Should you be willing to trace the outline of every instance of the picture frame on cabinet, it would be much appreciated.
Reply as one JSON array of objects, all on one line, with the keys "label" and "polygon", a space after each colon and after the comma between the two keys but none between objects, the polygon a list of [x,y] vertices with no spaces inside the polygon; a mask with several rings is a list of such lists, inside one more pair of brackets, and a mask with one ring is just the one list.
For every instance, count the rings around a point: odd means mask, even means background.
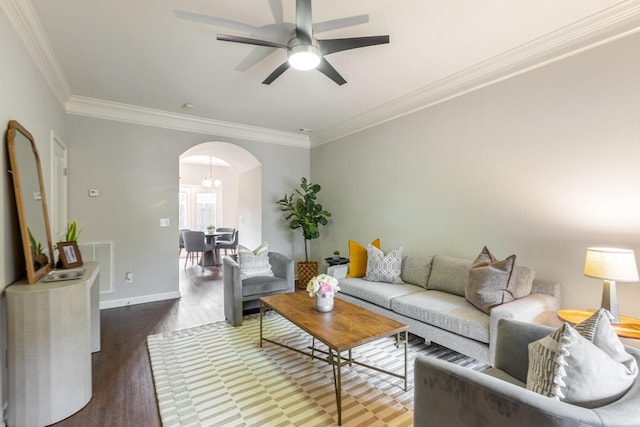
[{"label": "picture frame on cabinet", "polygon": [[80,252],[76,241],[69,241],[67,242],[58,242],[57,247],[59,254],[60,260],[62,264],[62,268],[71,268],[78,267],[83,265],[82,257]]}]

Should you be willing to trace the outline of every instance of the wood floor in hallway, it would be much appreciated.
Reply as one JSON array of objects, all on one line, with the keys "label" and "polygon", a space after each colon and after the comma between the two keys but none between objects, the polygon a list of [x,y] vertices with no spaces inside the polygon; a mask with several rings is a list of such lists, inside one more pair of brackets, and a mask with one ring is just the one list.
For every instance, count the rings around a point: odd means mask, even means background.
[{"label": "wood floor in hallway", "polygon": [[188,265],[184,270],[184,258],[179,262],[181,299],[177,299],[104,310],[101,311],[101,351],[93,354],[93,396],[89,404],[77,413],[54,425],[80,427],[96,426],[105,427],[152,427],[161,425],[146,345],[146,337],[151,334],[191,327],[207,323],[224,320],[222,272],[220,267],[206,267],[203,273],[198,265]]}]

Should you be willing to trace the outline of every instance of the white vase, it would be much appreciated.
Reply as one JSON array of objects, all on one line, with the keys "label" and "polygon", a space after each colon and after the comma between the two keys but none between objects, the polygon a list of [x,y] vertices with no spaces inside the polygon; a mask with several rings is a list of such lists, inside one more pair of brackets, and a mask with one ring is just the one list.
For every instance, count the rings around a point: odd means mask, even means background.
[{"label": "white vase", "polygon": [[316,307],[317,311],[322,312],[328,312],[332,311],[334,304],[334,296],[330,296],[326,295],[316,294]]}]

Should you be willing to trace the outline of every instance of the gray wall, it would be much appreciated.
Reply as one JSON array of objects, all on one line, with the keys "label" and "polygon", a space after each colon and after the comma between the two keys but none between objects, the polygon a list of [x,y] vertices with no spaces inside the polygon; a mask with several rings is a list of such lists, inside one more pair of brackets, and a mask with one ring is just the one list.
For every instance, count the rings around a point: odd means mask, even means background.
[{"label": "gray wall", "polygon": [[[532,267],[539,277],[563,283],[565,308],[600,307],[602,281],[582,276],[586,247],[598,245],[631,248],[640,253],[640,58],[640,33],[449,101],[312,149],[312,179],[323,186],[320,199],[335,216],[312,249],[316,260],[330,255],[335,248],[346,254],[348,238],[365,244],[380,236],[383,250],[388,251],[402,245],[408,254],[445,254],[473,259],[486,244],[501,259],[515,252],[518,263]],[[618,283],[621,313],[640,317],[640,283]]]},{"label": "gray wall", "polygon": [[[190,147],[207,141],[225,141],[242,147],[255,156],[262,164],[262,235],[254,238],[269,243],[271,249],[296,256],[303,248],[293,246],[288,231],[282,224],[280,215],[274,202],[297,183],[300,177],[309,174],[309,150],[281,145],[226,139],[213,135],[204,135],[70,115],[66,119],[66,143],[69,149],[69,216],[84,226],[80,242],[112,241],[114,249],[114,292],[102,295],[101,300],[104,307],[149,301],[175,296],[178,286],[177,235],[178,214],[179,156]],[[87,191],[91,188],[100,189],[100,198],[90,198]],[[160,228],[160,218],[170,218],[172,227]],[[125,283],[125,272],[133,272],[134,283]]]},{"label": "gray wall", "polygon": [[[0,69],[0,126],[3,136],[2,148],[0,156],[0,233],[2,237],[0,245],[0,290],[22,277],[26,276],[22,249],[11,179],[7,171],[9,167],[6,145],[6,131],[9,120],[16,120],[31,132],[35,140],[43,165],[43,172],[47,178],[50,170],[49,142],[50,130],[55,130],[59,135],[63,135],[63,109],[58,103],[5,15],[4,10],[0,8],[0,51],[2,55],[2,65]],[[0,367],[0,403],[6,402],[5,366],[6,334],[6,307],[3,292],[0,301]],[[4,425],[3,410],[0,406],[0,425]]]}]

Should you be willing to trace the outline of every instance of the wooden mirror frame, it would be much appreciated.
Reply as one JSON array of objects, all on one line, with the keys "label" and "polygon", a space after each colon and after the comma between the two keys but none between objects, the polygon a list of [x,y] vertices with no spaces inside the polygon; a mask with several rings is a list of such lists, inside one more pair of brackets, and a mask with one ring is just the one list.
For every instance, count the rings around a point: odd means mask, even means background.
[{"label": "wooden mirror frame", "polygon": [[[7,140],[12,178],[15,196],[25,260],[28,284],[33,284],[54,268],[54,254],[50,229],[43,177],[41,167],[39,155],[33,138],[30,132],[28,131],[16,121],[12,120],[8,123]],[[40,198],[42,209],[43,221],[47,242],[48,256],[46,260],[36,260],[35,252],[30,242],[30,231],[27,216],[24,191],[29,191],[22,186],[27,176],[20,174],[28,174],[37,173],[37,181],[39,185]],[[20,166],[32,160],[23,158],[21,164],[18,157],[19,150],[15,146],[22,141],[16,139],[21,135],[30,142],[35,171],[21,170]],[[40,215],[35,211],[31,217]],[[34,200],[37,195],[33,194]]]}]

